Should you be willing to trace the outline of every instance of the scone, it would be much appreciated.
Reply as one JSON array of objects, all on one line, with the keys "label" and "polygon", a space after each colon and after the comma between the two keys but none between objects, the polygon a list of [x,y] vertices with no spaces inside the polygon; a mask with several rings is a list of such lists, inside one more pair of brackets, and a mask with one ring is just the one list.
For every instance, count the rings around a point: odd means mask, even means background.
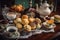
[{"label": "scone", "polygon": [[22,29],[22,24],[18,23],[17,22],[16,26],[18,29]]},{"label": "scone", "polygon": [[38,18],[36,18],[35,21],[38,25],[39,24],[41,23],[41,20]]},{"label": "scone", "polygon": [[35,21],[35,18],[30,17],[29,20],[30,23]]},{"label": "scone", "polygon": [[22,22],[21,19],[22,18],[16,18],[16,21],[20,23]]},{"label": "scone", "polygon": [[29,23],[28,16],[27,15],[23,15],[22,18],[22,24],[24,25],[28,25]]},{"label": "scone", "polygon": [[33,23],[28,24],[30,25],[32,30],[35,30],[36,29],[36,25],[37,24]]},{"label": "scone", "polygon": [[24,29],[29,32],[31,31],[31,26],[30,25],[26,25],[25,27],[24,25]]},{"label": "scone", "polygon": [[23,14],[22,19],[28,19],[28,15],[24,15]]},{"label": "scone", "polygon": [[17,22],[18,21],[14,20],[14,24],[17,24]]},{"label": "scone", "polygon": [[28,25],[29,23],[28,19],[23,19],[22,22],[23,25]]}]

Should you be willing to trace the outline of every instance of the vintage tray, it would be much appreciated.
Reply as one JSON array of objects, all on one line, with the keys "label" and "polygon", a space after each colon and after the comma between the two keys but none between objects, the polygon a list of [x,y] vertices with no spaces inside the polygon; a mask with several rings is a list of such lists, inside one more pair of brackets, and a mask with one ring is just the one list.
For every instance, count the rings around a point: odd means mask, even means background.
[{"label": "vintage tray", "polygon": [[[5,38],[8,38],[13,39],[11,38],[16,39],[17,37],[17,39],[21,38],[26,39],[24,38],[28,38],[33,35],[40,34],[44,32],[48,32],[46,33],[50,32],[54,32],[54,28],[56,27],[56,25],[53,26],[55,27],[53,28],[48,29],[47,28],[43,29],[43,28],[32,30],[32,31],[28,33],[23,31],[22,33],[19,33],[19,31],[17,32],[18,36],[13,37],[9,37],[5,34],[9,33],[6,31],[6,29],[8,26],[12,26],[14,25],[8,24],[7,24],[5,29],[4,30],[3,34],[2,32],[1,34],[5,36],[7,37]],[[48,30],[44,30],[46,29],[47,29]],[[14,26],[14,27],[15,27],[16,26]],[[22,35],[23,34],[25,35]],[[20,35],[20,36],[19,37],[19,35]]]}]

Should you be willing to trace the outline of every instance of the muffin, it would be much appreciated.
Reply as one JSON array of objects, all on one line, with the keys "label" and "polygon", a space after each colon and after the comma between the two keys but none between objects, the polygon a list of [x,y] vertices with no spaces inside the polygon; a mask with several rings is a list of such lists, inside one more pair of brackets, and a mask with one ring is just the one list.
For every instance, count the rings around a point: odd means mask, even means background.
[{"label": "muffin", "polygon": [[21,18],[16,18],[16,21],[20,23],[21,23]]},{"label": "muffin", "polygon": [[22,24],[18,23],[17,22],[16,26],[18,29],[22,29]]},{"label": "muffin", "polygon": [[38,18],[36,18],[35,21],[38,25],[39,24],[41,23],[41,20]]},{"label": "muffin", "polygon": [[30,25],[32,30],[35,30],[36,29],[36,25],[34,22],[29,24]]},{"label": "muffin", "polygon": [[60,22],[60,15],[54,15],[54,19],[56,22]]},{"label": "muffin", "polygon": [[18,21],[14,20],[14,24],[17,24],[17,22]]},{"label": "muffin", "polygon": [[30,23],[35,21],[35,18],[31,17],[30,16],[29,21]]},{"label": "muffin", "polygon": [[28,19],[28,15],[24,15],[23,14],[22,19]]},{"label": "muffin", "polygon": [[28,25],[29,23],[28,16],[27,15],[23,15],[22,18],[22,24],[24,25]]},{"label": "muffin", "polygon": [[23,19],[22,22],[23,25],[28,25],[29,23],[28,19]]},{"label": "muffin", "polygon": [[24,25],[24,29],[29,32],[31,31],[31,26],[30,25],[26,25],[25,27]]}]

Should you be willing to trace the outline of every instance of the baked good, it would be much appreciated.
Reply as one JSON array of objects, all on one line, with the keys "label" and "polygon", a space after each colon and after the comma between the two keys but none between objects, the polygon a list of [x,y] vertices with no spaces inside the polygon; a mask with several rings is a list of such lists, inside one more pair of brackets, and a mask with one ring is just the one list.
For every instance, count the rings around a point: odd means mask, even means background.
[{"label": "baked good", "polygon": [[21,19],[22,18],[16,18],[16,21],[20,23],[22,22]]},{"label": "baked good", "polygon": [[41,23],[41,20],[38,18],[36,18],[35,21],[38,25],[39,24]]},{"label": "baked good", "polygon": [[60,15],[54,15],[54,19],[56,22],[60,22]]},{"label": "baked good", "polygon": [[28,19],[22,19],[22,24],[24,25],[28,25],[29,23]]},{"label": "baked good", "polygon": [[47,20],[47,23],[50,24],[54,24],[54,20]]},{"label": "baked good", "polygon": [[18,21],[14,20],[14,23],[17,24],[17,22]]},{"label": "baked good", "polygon": [[22,19],[28,19],[28,15],[24,15],[23,14]]},{"label": "baked good", "polygon": [[32,30],[36,29],[36,24],[33,22],[28,25],[30,25]]},{"label": "baked good", "polygon": [[30,25],[26,25],[25,27],[24,25],[24,29],[29,32],[31,31],[31,26]]},{"label": "baked good", "polygon": [[28,16],[27,15],[23,15],[22,18],[22,24],[24,25],[28,25],[29,23]]},{"label": "baked good", "polygon": [[17,22],[16,26],[18,29],[22,29],[22,24],[18,23]]},{"label": "baked good", "polygon": [[29,21],[30,23],[35,21],[35,18],[31,17],[30,16]]}]

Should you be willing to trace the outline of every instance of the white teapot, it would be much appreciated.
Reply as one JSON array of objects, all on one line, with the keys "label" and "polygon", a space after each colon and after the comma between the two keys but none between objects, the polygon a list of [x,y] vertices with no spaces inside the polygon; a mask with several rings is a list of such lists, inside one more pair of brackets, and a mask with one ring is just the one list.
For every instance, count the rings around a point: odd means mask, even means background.
[{"label": "white teapot", "polygon": [[38,10],[39,14],[40,12],[40,17],[44,18],[46,16],[50,15],[53,10],[53,6],[51,9],[49,8],[50,6],[47,2],[46,0],[43,4],[42,2],[42,4]]}]

